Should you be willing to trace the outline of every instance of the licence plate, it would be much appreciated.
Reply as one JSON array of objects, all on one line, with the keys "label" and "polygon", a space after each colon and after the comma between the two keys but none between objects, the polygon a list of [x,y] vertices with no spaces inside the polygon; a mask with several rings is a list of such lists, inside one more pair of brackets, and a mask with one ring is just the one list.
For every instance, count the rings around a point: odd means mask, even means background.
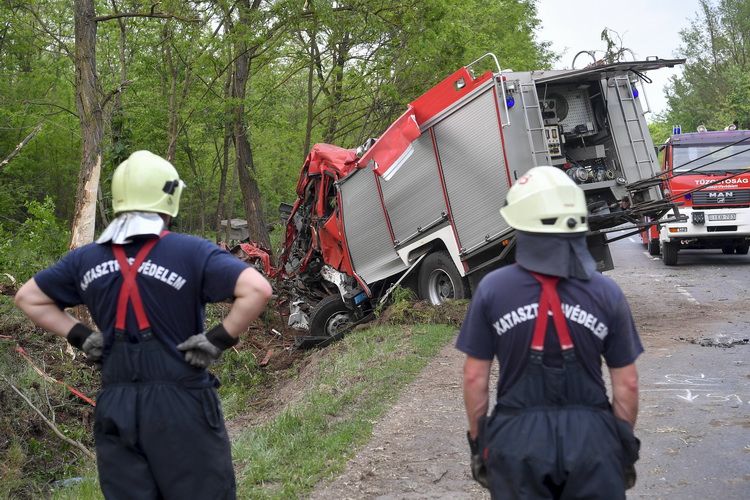
[{"label": "licence plate", "polygon": [[708,216],[708,220],[711,221],[717,221],[736,220],[736,214],[734,213],[727,213],[725,214],[709,214]]}]

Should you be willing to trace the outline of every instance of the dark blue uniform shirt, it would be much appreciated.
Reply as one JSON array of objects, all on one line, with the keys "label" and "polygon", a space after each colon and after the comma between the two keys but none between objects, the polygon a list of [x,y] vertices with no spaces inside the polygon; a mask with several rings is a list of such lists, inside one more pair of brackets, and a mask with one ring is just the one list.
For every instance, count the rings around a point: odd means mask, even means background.
[{"label": "dark blue uniform shirt", "polygon": [[[197,237],[169,232],[152,249],[140,267],[137,281],[143,304],[154,335],[170,350],[182,357],[175,346],[191,336],[204,330],[205,304],[232,298],[237,277],[248,265],[209,241]],[[96,324],[104,335],[107,348],[111,345],[115,323],[117,302],[123,278],[110,244],[92,243],[72,251],[53,266],[35,275],[35,280],[42,291],[55,301],[61,309],[82,304],[88,307]],[[131,305],[128,307],[127,334],[132,341],[138,338],[138,325]],[[131,263],[145,240],[141,239],[124,246],[126,255]]]},{"label": "dark blue uniform shirt", "polygon": [[[457,349],[475,358],[490,360],[497,356],[500,367],[500,378],[498,384],[498,396],[504,393],[520,376],[528,361],[541,290],[541,285],[530,273],[517,265],[510,265],[489,273],[480,283],[473,297],[456,344]],[[574,279],[560,280],[557,289],[577,356],[587,372],[605,389],[602,377],[601,356],[609,368],[619,368],[634,362],[643,349],[629,307],[621,290],[613,281],[598,272],[588,281]],[[562,366],[560,345],[554,332],[554,323],[550,317],[547,326],[544,363],[549,366]]]}]

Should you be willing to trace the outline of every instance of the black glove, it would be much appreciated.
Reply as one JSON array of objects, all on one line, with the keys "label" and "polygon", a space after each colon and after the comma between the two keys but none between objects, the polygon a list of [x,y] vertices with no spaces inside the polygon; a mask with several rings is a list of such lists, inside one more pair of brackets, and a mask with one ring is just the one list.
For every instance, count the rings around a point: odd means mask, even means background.
[{"label": "black glove", "polygon": [[629,423],[622,419],[616,417],[616,428],[622,446],[623,454],[623,473],[626,485],[626,489],[630,489],[635,485],[637,477],[636,473],[635,464],[639,460],[641,442],[637,437],[635,437],[633,428]]},{"label": "black glove", "polygon": [[176,346],[179,351],[185,351],[185,360],[193,366],[200,368],[206,368],[212,363],[219,359],[223,351],[235,345],[239,342],[238,338],[231,337],[226,331],[221,323],[209,331],[191,336],[185,341]]},{"label": "black glove", "polygon": [[84,324],[79,322],[71,328],[66,337],[68,342],[74,347],[84,352],[87,357],[87,361],[93,364],[100,364],[103,352],[104,341],[102,333],[94,330]]},{"label": "black glove", "polygon": [[632,440],[628,441],[628,447],[625,452],[628,453],[628,464],[623,467],[623,471],[626,484],[626,489],[630,489],[635,486],[637,477],[635,463],[639,459],[640,445],[640,440],[633,436]]},{"label": "black glove", "polygon": [[637,477],[636,473],[635,464],[631,464],[624,467],[623,470],[625,478],[626,485],[626,489],[630,489],[635,486]]},{"label": "black glove", "polygon": [[467,436],[471,452],[471,462],[470,462],[473,479],[483,487],[489,489],[486,466],[483,458],[480,453],[479,446],[477,440],[472,440],[468,431]]}]

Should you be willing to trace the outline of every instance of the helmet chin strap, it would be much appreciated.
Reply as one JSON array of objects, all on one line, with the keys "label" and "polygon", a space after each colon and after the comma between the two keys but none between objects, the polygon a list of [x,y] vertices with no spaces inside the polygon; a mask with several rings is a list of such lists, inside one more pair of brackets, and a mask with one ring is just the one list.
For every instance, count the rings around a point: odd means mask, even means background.
[{"label": "helmet chin strap", "polygon": [[588,249],[584,232],[567,234],[535,233],[518,231],[516,235],[516,260],[520,266],[529,271],[551,276],[555,276],[566,279],[573,278],[584,280],[589,280],[596,271],[596,264]]}]

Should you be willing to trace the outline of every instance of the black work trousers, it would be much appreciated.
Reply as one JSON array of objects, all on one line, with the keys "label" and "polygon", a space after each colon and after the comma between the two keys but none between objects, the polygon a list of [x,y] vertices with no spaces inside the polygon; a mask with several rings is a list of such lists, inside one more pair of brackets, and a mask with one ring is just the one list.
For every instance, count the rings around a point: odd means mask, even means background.
[{"label": "black work trousers", "polygon": [[532,352],[529,363],[521,378],[501,397],[491,417],[480,425],[480,445],[485,452],[492,499],[589,499],[616,500],[625,498],[625,486],[624,467],[633,462],[623,448],[622,440],[636,440],[628,423],[615,418],[606,396],[575,358],[574,349],[564,353],[565,362],[562,368],[554,368],[543,365],[541,352]]},{"label": "black work trousers", "polygon": [[97,396],[94,431],[99,475],[102,491],[107,500],[205,499],[210,500],[237,498],[230,445],[216,388],[219,380],[205,370],[195,368],[169,352],[148,332],[138,344],[117,339],[103,364],[102,387]]}]

